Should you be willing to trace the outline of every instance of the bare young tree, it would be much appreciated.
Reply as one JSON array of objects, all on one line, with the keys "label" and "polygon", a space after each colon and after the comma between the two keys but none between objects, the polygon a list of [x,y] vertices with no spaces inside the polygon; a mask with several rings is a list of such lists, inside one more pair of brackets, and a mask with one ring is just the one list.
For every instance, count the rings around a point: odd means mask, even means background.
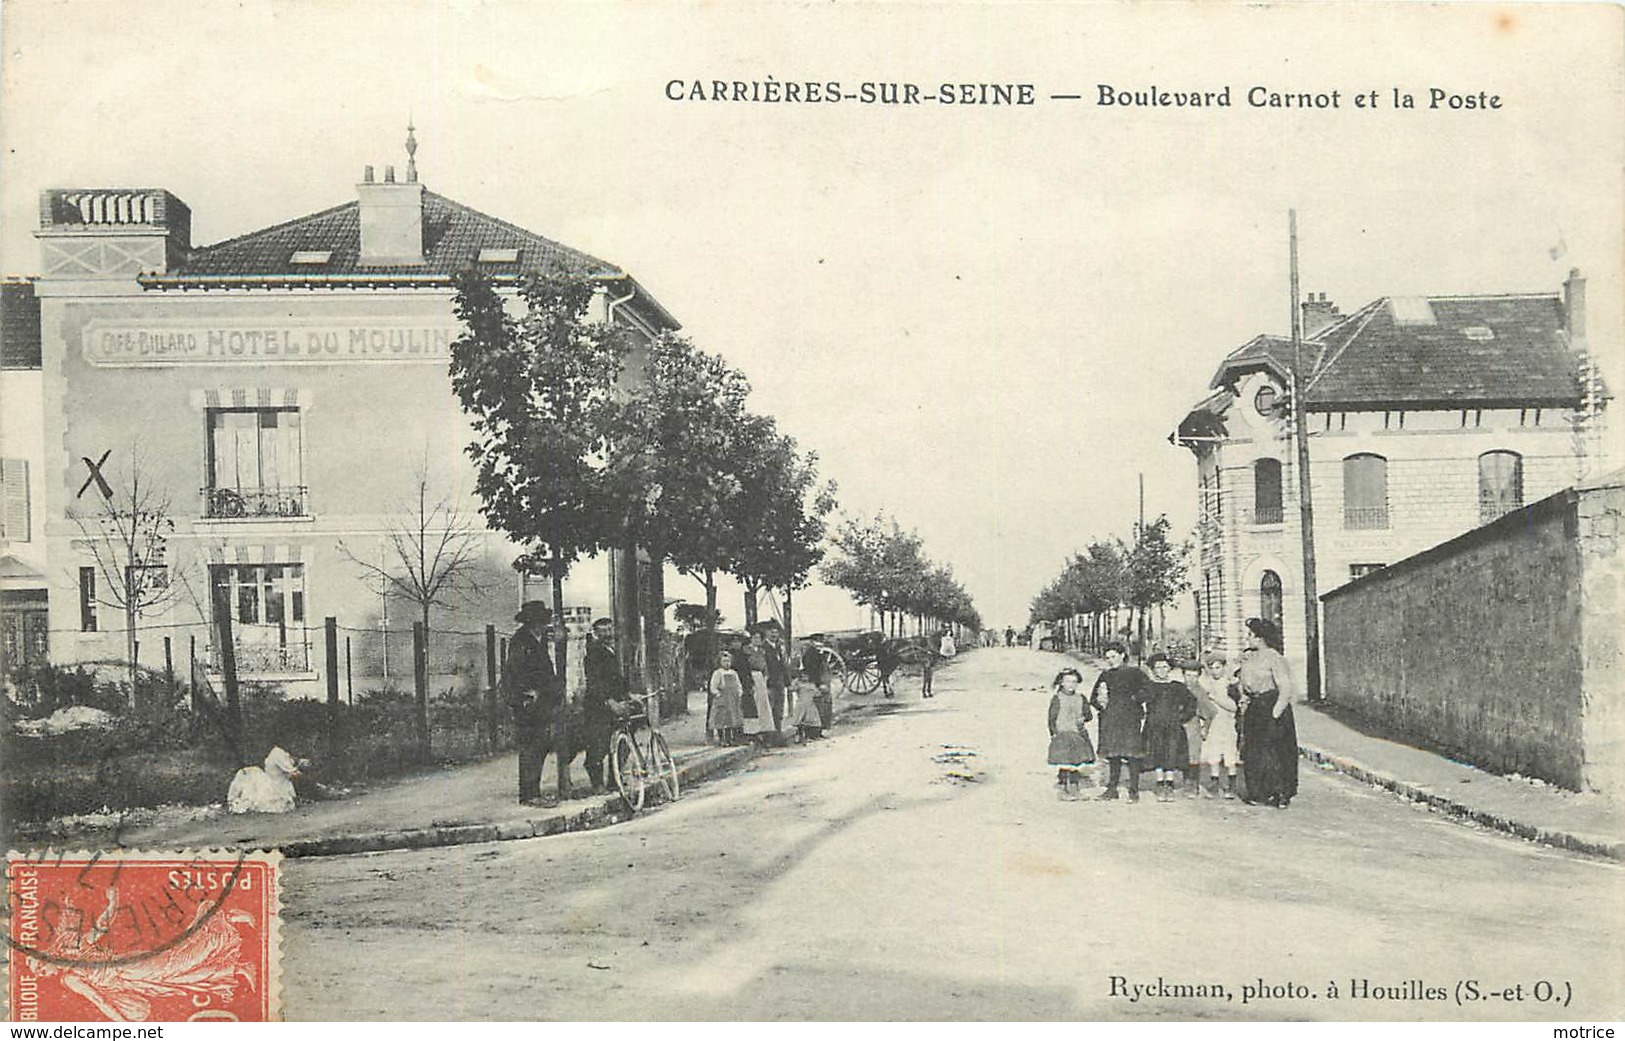
[{"label": "bare young tree", "polygon": [[90,472],[76,502],[67,512],[83,536],[77,544],[93,560],[95,603],[120,610],[124,615],[131,707],[135,707],[138,660],[138,623],[143,616],[165,612],[189,585],[185,571],[176,571],[168,556],[168,540],[175,527],[169,493],[145,480],[139,451],[132,449],[129,465],[115,476],[116,488],[101,471],[107,456],[97,463],[85,460]]},{"label": "bare young tree", "polygon": [[432,490],[426,471],[417,470],[414,499],[396,508],[384,537],[386,546],[382,559],[361,555],[340,540],[338,549],[380,587],[415,605],[426,631],[430,628],[432,608],[449,606],[456,594],[483,590],[479,575],[485,532],[450,496]]},{"label": "bare young tree", "polygon": [[[416,473],[415,498],[394,510],[389,528],[384,532],[385,550],[380,560],[357,553],[341,539],[337,548],[386,593],[399,596],[417,607],[427,647],[433,608],[450,606],[456,594],[483,591],[480,570],[485,532],[451,496],[432,491],[426,468],[420,467]],[[425,756],[429,746],[426,691],[419,690],[417,709],[418,741]]]}]

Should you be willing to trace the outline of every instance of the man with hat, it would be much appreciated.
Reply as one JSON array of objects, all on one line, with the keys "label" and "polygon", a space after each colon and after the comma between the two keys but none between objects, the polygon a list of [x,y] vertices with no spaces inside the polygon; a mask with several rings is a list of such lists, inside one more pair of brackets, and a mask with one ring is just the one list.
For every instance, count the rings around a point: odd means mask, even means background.
[{"label": "man with hat", "polygon": [[541,601],[526,601],[514,618],[521,625],[509,641],[502,679],[503,689],[514,712],[518,756],[520,801],[529,804],[542,803],[541,780],[547,754],[551,750],[558,759],[558,799],[569,799],[569,755],[564,684],[550,660],[548,642],[552,632],[552,611]]},{"label": "man with hat", "polygon": [[627,697],[628,685],[615,645],[615,625],[611,618],[599,618],[593,622],[586,646],[583,664],[585,683],[583,698],[583,716],[586,769],[593,791],[598,792],[604,789],[604,764],[609,751],[609,743],[617,722],[617,710]]}]

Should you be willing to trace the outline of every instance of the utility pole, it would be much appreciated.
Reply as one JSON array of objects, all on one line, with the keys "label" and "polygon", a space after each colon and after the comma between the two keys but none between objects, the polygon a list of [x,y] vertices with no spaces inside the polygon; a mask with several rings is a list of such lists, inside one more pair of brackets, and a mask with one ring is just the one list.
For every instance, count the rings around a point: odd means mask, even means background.
[{"label": "utility pole", "polygon": [[1319,624],[1309,450],[1307,435],[1305,398],[1307,382],[1303,377],[1302,321],[1299,284],[1296,211],[1289,208],[1289,254],[1293,361],[1290,390],[1291,422],[1296,453],[1300,514],[1304,607],[1307,699],[1312,702],[1322,700],[1319,654]]}]

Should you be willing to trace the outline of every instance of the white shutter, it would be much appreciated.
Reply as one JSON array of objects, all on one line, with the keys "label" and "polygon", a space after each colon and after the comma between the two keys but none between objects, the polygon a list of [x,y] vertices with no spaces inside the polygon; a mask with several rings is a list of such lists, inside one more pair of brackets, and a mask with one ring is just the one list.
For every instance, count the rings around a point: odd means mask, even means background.
[{"label": "white shutter", "polygon": [[22,459],[0,459],[0,537],[9,541],[27,542],[31,540],[29,509],[28,467],[27,461]]}]

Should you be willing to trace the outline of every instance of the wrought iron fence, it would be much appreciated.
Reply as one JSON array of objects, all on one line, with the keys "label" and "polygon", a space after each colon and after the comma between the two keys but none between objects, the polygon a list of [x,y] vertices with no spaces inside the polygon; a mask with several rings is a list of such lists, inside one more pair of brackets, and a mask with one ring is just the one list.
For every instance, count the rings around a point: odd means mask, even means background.
[{"label": "wrought iron fence", "polygon": [[282,487],[252,488],[213,487],[201,489],[204,518],[223,519],[261,517],[302,517],[307,515],[308,486],[284,486]]},{"label": "wrought iron fence", "polygon": [[1389,525],[1389,512],[1386,506],[1378,507],[1344,507],[1344,529],[1363,530],[1387,529]]}]

